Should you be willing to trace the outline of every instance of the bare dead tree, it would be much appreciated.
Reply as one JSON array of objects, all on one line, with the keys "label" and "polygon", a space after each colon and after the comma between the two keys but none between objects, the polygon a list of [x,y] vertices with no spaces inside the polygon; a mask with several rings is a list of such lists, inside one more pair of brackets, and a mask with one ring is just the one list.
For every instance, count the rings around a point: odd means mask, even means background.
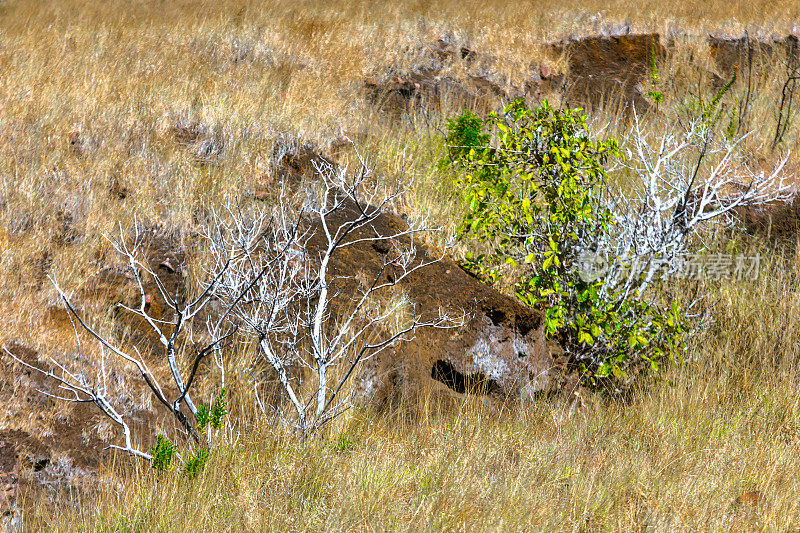
[{"label": "bare dead tree", "polygon": [[616,222],[607,234],[586,245],[609,258],[617,259],[608,263],[606,290],[625,288],[623,294],[643,294],[659,273],[674,273],[682,268],[691,237],[699,236],[712,220],[727,226],[736,225],[742,208],[757,208],[775,202],[790,201],[795,193],[782,172],[789,156],[783,157],[767,171],[754,168],[754,162],[740,148],[746,135],[732,142],[724,138],[717,139],[699,119],[684,129],[674,122],[666,121],[663,129],[654,136],[642,129],[637,116],[631,134],[627,140],[628,153],[621,165],[628,170],[625,186],[606,195],[605,203]]},{"label": "bare dead tree", "polygon": [[[294,210],[285,194],[271,211],[257,205],[247,208],[231,205],[208,208],[208,219],[199,232],[200,279],[196,297],[173,294],[148,262],[143,251],[146,231],[134,223],[132,242],[128,243],[122,233],[110,243],[126,263],[127,274],[135,283],[138,293],[138,305],[117,304],[122,311],[146,324],[158,340],[158,347],[170,379],[162,385],[135,342],[122,346],[81,315],[66,292],[51,278],[73,324],[79,356],[71,366],[52,359],[50,370],[29,364],[6,348],[5,352],[19,363],[56,381],[63,393],[42,392],[62,401],[92,403],[121,429],[124,444],[108,446],[154,462],[156,453],[142,450],[134,444],[128,416],[107,386],[111,375],[132,363],[159,406],[177,422],[178,429],[195,445],[210,446],[211,431],[202,432],[208,407],[196,405],[192,392],[201,363],[211,356],[219,369],[217,386],[224,391],[225,371],[220,348],[232,338],[255,341],[261,356],[275,372],[295,414],[280,417],[290,422],[303,439],[313,434],[351,406],[352,392],[347,385],[361,363],[399,341],[410,338],[419,327],[452,327],[462,323],[440,310],[427,318],[413,314],[413,304],[391,290],[414,272],[442,258],[418,256],[415,235],[434,230],[421,220],[380,236],[374,226],[392,204],[408,190],[402,182],[390,189],[375,185],[365,161],[359,157],[355,172],[325,163],[318,167],[319,186]],[[390,243],[376,274],[367,280],[363,272],[334,273],[335,259],[348,247],[378,242]],[[79,331],[99,345],[100,357],[90,360],[83,352]],[[156,290],[169,310],[169,317],[153,314],[150,291]],[[390,318],[411,308],[411,317],[390,328]]]},{"label": "bare dead tree", "polygon": [[[122,346],[95,327],[74,306],[70,297],[53,278],[50,279],[67,311],[74,328],[78,351],[77,364],[71,369],[51,358],[53,368],[49,370],[30,365],[5,348],[5,353],[26,367],[35,370],[56,381],[65,395],[43,393],[63,401],[93,403],[100,411],[121,428],[124,444],[108,446],[151,461],[152,455],[136,447],[132,441],[130,426],[123,411],[109,395],[108,387],[109,375],[127,363],[135,366],[142,380],[163,410],[171,415],[187,438],[198,444],[202,443],[195,418],[198,409],[192,398],[191,390],[201,362],[214,353],[235,333],[235,326],[223,326],[220,319],[205,324],[206,333],[200,334],[203,324],[198,324],[198,315],[209,306],[216,287],[231,265],[226,263],[217,265],[217,269],[208,272],[196,297],[183,299],[180,295],[171,293],[155,271],[151,269],[143,253],[143,243],[146,231],[135,221],[132,242],[128,244],[121,229],[119,238],[109,240],[116,252],[126,260],[127,275],[134,280],[138,294],[138,306],[117,305],[126,313],[143,321],[156,336],[160,353],[167,365],[171,376],[169,387],[176,392],[171,396],[147,364],[141,350],[136,345]],[[152,283],[171,312],[171,318],[154,317],[151,304],[152,296],[144,287],[148,281]],[[83,332],[99,345],[101,355],[99,363],[90,365],[83,351],[79,331]],[[180,369],[177,357],[181,352],[190,354],[189,369]]]},{"label": "bare dead tree", "polygon": [[772,152],[782,143],[787,132],[790,126],[793,122],[793,106],[795,93],[798,81],[800,81],[800,65],[797,58],[798,50],[796,44],[791,44],[787,48],[787,54],[785,72],[785,80],[782,87],[781,96],[778,107],[778,112],[776,128],[771,147]]},{"label": "bare dead tree", "polygon": [[[231,311],[225,318],[253,340],[262,358],[275,372],[289,403],[291,415],[282,410],[279,417],[293,426],[302,439],[314,434],[351,405],[352,391],[347,391],[348,383],[360,364],[397,342],[410,338],[420,327],[454,327],[462,322],[441,310],[434,316],[423,318],[415,314],[396,329],[386,328],[391,316],[412,304],[402,298],[386,305],[394,287],[416,271],[440,260],[442,256],[431,258],[419,257],[413,236],[434,230],[423,219],[388,234],[378,235],[373,226],[395,200],[404,195],[408,186],[401,183],[389,189],[374,184],[367,163],[359,156],[356,170],[325,164],[316,165],[319,176],[318,190],[310,192],[297,213],[290,213],[284,200],[272,212],[256,208],[248,214],[230,206],[212,212],[211,220],[202,233],[212,257],[213,272],[222,264],[230,265],[212,292]],[[389,249],[377,271],[365,279],[363,273],[335,274],[334,262],[347,248],[379,241],[389,242]]]},{"label": "bare dead tree", "polygon": [[[575,245],[575,268],[584,282],[599,281],[597,293],[598,307],[619,311],[621,320],[640,321],[644,328],[655,323],[645,308],[651,304],[663,307],[672,296],[659,282],[668,277],[686,278],[704,274],[698,268],[716,269],[715,263],[703,266],[695,255],[707,248],[706,239],[714,228],[736,226],[744,209],[759,209],[776,202],[789,201],[796,194],[783,173],[788,155],[767,169],[758,168],[756,160],[741,147],[744,136],[732,142],[722,135],[716,136],[712,126],[700,116],[686,126],[666,118],[660,130],[650,121],[645,129],[635,114],[632,128],[623,145],[627,149],[625,155],[612,170],[614,178],[606,181],[594,209],[611,220],[601,227],[579,228]],[[697,305],[709,295],[700,287],[689,304],[680,311],[683,317],[692,319],[691,336],[701,334],[713,309]],[[589,349],[578,346],[572,349],[579,360],[591,363],[604,360],[617,351],[615,346],[601,331]],[[730,257],[730,274],[747,272],[755,262],[751,259]],[[626,372],[635,370],[648,361],[634,357],[626,362]],[[647,304],[643,310],[631,302],[642,302]]]}]

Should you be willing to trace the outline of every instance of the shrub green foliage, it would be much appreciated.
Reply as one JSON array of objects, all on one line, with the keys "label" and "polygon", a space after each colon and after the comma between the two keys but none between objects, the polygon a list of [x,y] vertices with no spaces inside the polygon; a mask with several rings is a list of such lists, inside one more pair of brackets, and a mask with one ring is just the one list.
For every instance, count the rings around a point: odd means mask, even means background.
[{"label": "shrub green foliage", "polygon": [[472,148],[486,146],[490,140],[491,136],[484,132],[484,121],[479,117],[470,111],[466,111],[462,114],[454,119],[448,119],[448,134],[447,138],[448,150],[448,154],[440,163],[440,169],[466,157]]},{"label": "shrub green foliage", "polygon": [[[210,427],[214,429],[220,429],[228,413],[224,390],[223,388],[212,406],[199,405],[196,413],[197,429],[201,432]],[[175,468],[173,461],[177,454],[176,445],[159,433],[156,444],[149,451],[153,459],[151,464],[154,469],[161,471],[171,470]],[[186,460],[183,466],[183,471],[186,476],[191,479],[197,476],[204,469],[209,457],[209,450],[205,448],[200,448]]]},{"label": "shrub green foliage", "polygon": [[[461,169],[456,184],[463,192],[467,210],[458,232],[460,237],[475,238],[487,244],[489,252],[475,256],[467,254],[467,266],[490,282],[497,282],[505,272],[513,271],[517,296],[528,305],[544,310],[546,335],[559,341],[588,379],[608,377],[623,378],[632,365],[645,363],[654,370],[682,345],[686,324],[675,303],[662,306],[644,295],[616,290],[603,279],[585,279],[579,266],[587,251],[586,244],[606,238],[614,223],[612,214],[601,200],[608,179],[604,167],[609,160],[620,155],[616,140],[591,140],[582,110],[555,110],[546,101],[539,109],[530,109],[522,100],[510,104],[502,115],[492,114],[485,121],[469,113],[449,122],[448,153],[444,161]],[[496,142],[490,144],[490,134],[494,135]]]},{"label": "shrub green foliage", "polygon": [[209,450],[206,448],[202,448],[197,450],[194,454],[189,457],[184,466],[184,472],[188,479],[194,479],[205,467],[209,458]]},{"label": "shrub green foliage", "polygon": [[214,429],[220,429],[227,414],[227,404],[225,398],[225,390],[223,389],[212,406],[200,405],[197,410],[196,416],[197,424],[197,429],[202,432],[209,426]]},{"label": "shrub green foliage", "polygon": [[148,451],[152,457],[152,468],[161,471],[171,470],[175,467],[172,462],[177,452],[175,445],[162,434],[158,434],[156,444]]},{"label": "shrub green foliage", "polygon": [[[701,98],[699,102],[697,111],[702,118],[703,124],[708,130],[714,130],[724,116],[727,104],[722,102],[723,98],[728,94],[737,79],[738,66],[734,68],[734,73],[730,80],[718,90],[708,102]],[[736,107],[732,106],[729,125],[726,129],[726,135],[730,140],[735,135],[736,129]]]},{"label": "shrub green foliage", "polygon": [[657,62],[656,43],[654,39],[650,52],[650,77],[652,88],[647,94],[658,104],[662,103],[664,95],[662,91],[658,89],[660,82],[660,77]]}]

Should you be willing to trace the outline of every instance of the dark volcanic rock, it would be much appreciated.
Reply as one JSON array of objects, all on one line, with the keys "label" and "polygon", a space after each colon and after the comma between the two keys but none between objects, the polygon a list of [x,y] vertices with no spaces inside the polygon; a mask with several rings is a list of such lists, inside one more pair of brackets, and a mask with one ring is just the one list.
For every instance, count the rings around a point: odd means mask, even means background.
[{"label": "dark volcanic rock", "polygon": [[455,110],[465,107],[475,111],[489,111],[500,106],[512,97],[505,90],[485,76],[474,75],[462,82],[448,76],[441,76],[439,69],[420,69],[398,75],[389,76],[382,79],[372,78],[366,79],[364,87],[368,100],[382,110],[391,114],[401,114],[410,112],[418,108],[424,108],[431,111],[440,109],[444,104]]},{"label": "dark volcanic rock", "polygon": [[[546,343],[543,328],[543,315],[524,306],[471,276],[452,261],[446,259],[418,270],[400,282],[397,288],[405,293],[415,305],[414,312],[425,318],[432,318],[441,307],[456,313],[464,310],[469,318],[463,327],[452,329],[421,328],[414,339],[400,343],[364,364],[359,379],[364,398],[380,404],[394,403],[403,398],[430,391],[451,395],[470,392],[502,399],[514,399],[557,390],[562,382],[563,376]],[[384,241],[358,243],[344,248],[332,259],[333,275],[351,276],[361,271],[367,279],[372,279],[378,274],[389,247]],[[407,226],[401,217],[387,213],[378,218],[373,225],[352,235],[352,239],[393,235]],[[331,217],[331,228],[337,227],[355,214],[348,209],[341,209]],[[312,256],[324,243],[320,232],[316,232],[307,244]],[[432,258],[430,250],[424,244],[416,243],[417,260]],[[401,244],[410,245],[409,239],[400,238]],[[346,285],[335,289],[347,292]]]},{"label": "dark volcanic rock", "polygon": [[552,50],[558,54],[566,54],[569,64],[566,96],[571,105],[594,106],[618,102],[630,109],[634,108],[637,112],[643,112],[651,105],[640,91],[638,86],[647,81],[651,60],[653,53],[659,61],[666,56],[666,48],[661,44],[659,34],[632,34],[634,35],[600,36],[566,41],[552,46]]},{"label": "dark volcanic rock", "polygon": [[335,168],[335,161],[323,155],[312,144],[295,141],[283,141],[276,144],[272,159],[276,176],[282,182],[286,181],[295,186],[305,177],[315,174],[321,169],[330,168]]},{"label": "dark volcanic rock", "polygon": [[465,107],[477,112],[486,112],[499,109],[511,99],[523,96],[523,90],[507,91],[493,74],[486,69],[469,69],[473,73],[457,79],[445,68],[453,63],[474,66],[478,59],[491,62],[491,58],[479,55],[477,51],[451,38],[441,37],[431,45],[423,48],[424,59],[416,66],[404,71],[394,71],[366,79],[363,87],[367,100],[384,112],[396,117],[420,108],[429,111],[449,110],[458,112]]},{"label": "dark volcanic rock", "polygon": [[797,58],[799,53],[798,46],[798,40],[796,36],[791,35],[781,39],[761,40],[744,36],[739,38],[726,38],[711,36],[708,39],[710,54],[714,60],[718,72],[725,76],[731,76],[737,66],[743,72],[747,72],[751,65],[756,72],[761,72],[768,63],[781,51],[788,57]]},{"label": "dark volcanic rock", "polygon": [[749,233],[765,238],[771,242],[776,243],[790,244],[794,245],[797,241],[797,236],[800,232],[800,196],[789,202],[775,202],[755,208],[755,207],[739,208],[735,210],[738,217],[743,221],[745,228]]},{"label": "dark volcanic rock", "polygon": [[[102,415],[90,404],[60,402],[41,393],[63,394],[56,381],[17,363],[4,353],[0,358],[0,420],[4,429],[0,430],[0,524],[10,528],[21,521],[21,494],[28,502],[67,501],[75,496],[73,490],[93,482],[106,443],[91,429],[101,423]],[[40,360],[36,351],[16,343],[6,343],[5,348],[27,363],[42,368],[47,368],[47,363]]]}]

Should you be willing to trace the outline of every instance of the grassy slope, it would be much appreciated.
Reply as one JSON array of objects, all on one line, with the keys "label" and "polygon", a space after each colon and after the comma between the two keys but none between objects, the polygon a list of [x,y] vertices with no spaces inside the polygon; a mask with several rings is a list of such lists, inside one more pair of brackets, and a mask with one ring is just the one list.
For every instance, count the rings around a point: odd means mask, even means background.
[{"label": "grassy slope", "polygon": [[[682,50],[708,62],[698,44],[706,33],[788,33],[800,15],[800,2],[644,2],[482,2],[441,0],[437,2],[326,2],[324,6],[293,1],[249,4],[239,1],[207,3],[116,2],[104,6],[70,2],[0,4],[0,188],[0,296],[7,314],[1,335],[46,348],[61,343],[42,324],[43,308],[54,296],[42,278],[52,272],[68,284],[78,284],[108,256],[99,235],[138,216],[167,228],[191,228],[193,214],[203,203],[269,183],[268,160],[275,137],[287,131],[322,144],[343,133],[366,133],[365,147],[385,177],[408,171],[418,177],[418,187],[402,208],[428,212],[452,229],[454,209],[438,176],[428,172],[437,156],[436,120],[393,128],[378,120],[357,94],[363,76],[419,62],[417,47],[451,30],[481,52],[498,56],[495,68],[511,84],[537,59],[541,43],[630,24],[634,30],[679,31],[693,35]],[[589,397],[581,409],[558,400],[498,413],[467,403],[462,413],[428,416],[405,422],[358,412],[333,429],[327,440],[301,447],[260,426],[216,457],[209,471],[193,483],[126,465],[104,476],[82,509],[35,508],[27,522],[35,530],[45,522],[59,529],[138,529],[185,530],[298,529],[528,529],[533,525],[548,529],[726,529],[759,528],[783,530],[798,523],[800,412],[798,401],[798,263],[760,248],[767,258],[761,279],[718,287],[717,325],[693,350],[686,366],[672,370],[622,404]],[[225,138],[225,159],[218,165],[201,167],[168,134],[169,125],[196,121]],[[762,506],[733,507],[733,497],[750,490],[761,490],[767,497]],[[777,84],[774,79],[764,91],[756,113],[767,124]],[[677,92],[687,86],[682,64],[675,61],[664,74]],[[81,158],[70,152],[67,137],[76,128],[89,148]],[[109,199],[108,191],[115,180],[131,190],[124,200]],[[60,233],[66,216],[76,237],[66,245]],[[342,436],[355,444],[335,449]]]},{"label": "grassy slope", "polygon": [[[584,408],[559,400],[497,411],[468,401],[458,413],[437,413],[435,405],[423,406],[423,416],[406,420],[359,411],[330,430],[324,439],[302,447],[266,427],[242,436],[237,444],[217,453],[206,473],[194,481],[127,465],[116,470],[125,484],[115,491],[108,477],[80,508],[62,510],[38,509],[39,519],[69,530],[82,523],[91,530],[140,530],[189,531],[201,526],[210,530],[499,530],[630,530],[649,526],[661,531],[698,530],[789,529],[798,522],[800,415],[796,369],[798,337],[796,278],[797,263],[765,265],[774,274],[745,286],[722,286],[717,331],[692,353],[693,363],[671,371],[624,402],[610,403],[599,397],[586,397]],[[732,502],[740,493],[761,490],[767,499],[760,505],[738,506]],[[775,321],[756,321],[762,316],[775,316]]]}]

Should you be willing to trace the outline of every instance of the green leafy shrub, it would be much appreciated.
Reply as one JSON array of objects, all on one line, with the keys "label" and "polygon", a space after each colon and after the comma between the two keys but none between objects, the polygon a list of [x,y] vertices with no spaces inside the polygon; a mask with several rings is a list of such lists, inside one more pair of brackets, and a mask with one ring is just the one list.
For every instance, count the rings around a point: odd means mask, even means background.
[{"label": "green leafy shrub", "polygon": [[650,72],[649,72],[652,89],[647,94],[655,101],[657,105],[663,102],[664,94],[659,88],[660,82],[660,78],[657,61],[656,44],[654,39],[650,52]]},{"label": "green leafy shrub", "polygon": [[184,465],[184,474],[190,479],[194,479],[205,467],[209,458],[209,450],[206,448],[202,448],[197,450],[194,454],[190,456]]},{"label": "green leafy shrub", "polygon": [[470,111],[466,111],[462,114],[454,119],[448,119],[448,125],[447,146],[448,154],[440,163],[440,168],[443,168],[452,163],[466,156],[472,148],[485,146],[489,141],[490,135],[484,132],[484,123],[482,119]]},{"label": "green leafy shrub", "polygon": [[173,459],[174,459],[177,453],[176,446],[162,434],[158,434],[156,444],[149,450],[152,460],[151,464],[153,469],[160,471],[165,471],[174,469]]},{"label": "green leafy shrub", "polygon": [[[450,148],[446,161],[463,170],[455,182],[464,195],[468,210],[457,232],[461,238],[474,238],[485,243],[489,252],[475,256],[468,253],[465,266],[495,283],[510,269],[513,273],[517,296],[528,305],[544,310],[546,334],[560,343],[589,380],[608,377],[624,378],[629,367],[645,363],[654,370],[681,349],[687,325],[675,303],[660,305],[653,296],[612,286],[604,279],[585,275],[582,265],[598,243],[611,237],[615,220],[602,198],[608,181],[604,165],[620,154],[616,140],[591,140],[582,110],[555,110],[545,101],[539,109],[529,109],[522,100],[510,104],[502,115],[492,114],[484,121],[468,113],[451,122],[446,142]],[[605,261],[618,267],[626,258],[611,257]],[[497,141],[490,146],[490,133]],[[475,144],[465,146],[465,139]]]},{"label": "green leafy shrub", "polygon": [[215,400],[213,406],[199,405],[195,416],[197,421],[197,429],[202,432],[206,430],[209,426],[214,429],[219,429],[223,426],[224,419],[228,414],[225,396],[225,390],[223,389]]}]

